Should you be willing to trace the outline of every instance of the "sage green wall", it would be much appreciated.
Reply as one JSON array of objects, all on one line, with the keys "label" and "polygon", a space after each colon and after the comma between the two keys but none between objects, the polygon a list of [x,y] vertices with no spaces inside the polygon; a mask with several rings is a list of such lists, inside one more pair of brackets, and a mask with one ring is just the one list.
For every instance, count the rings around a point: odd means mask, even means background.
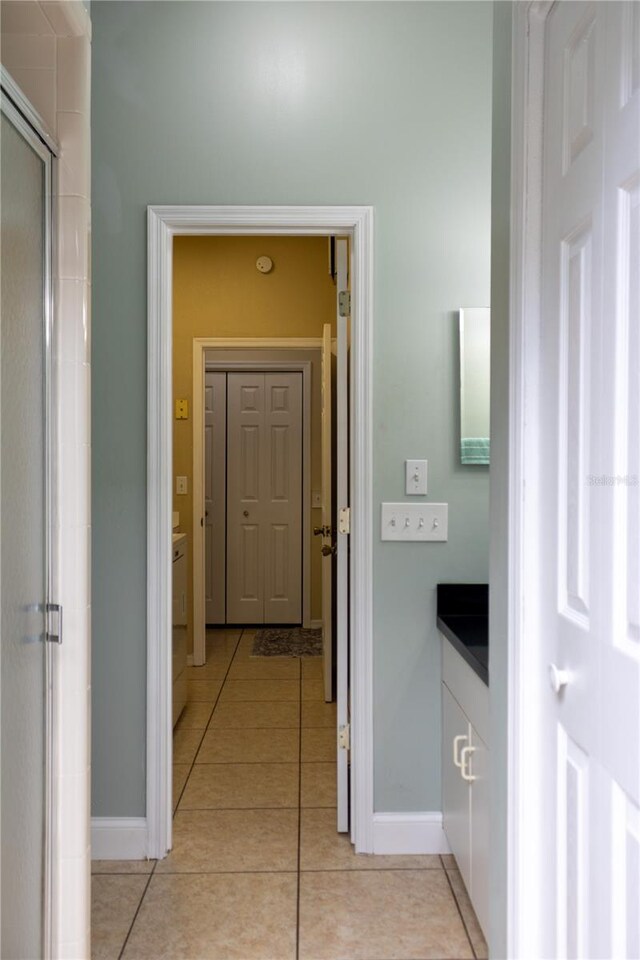
[{"label": "sage green wall", "polygon": [[[109,2],[93,0],[93,24],[93,725],[93,813],[99,816],[141,816],[145,810],[146,264],[146,204],[372,204],[375,208],[375,297],[373,394],[374,490],[374,672],[375,805],[381,811],[440,810],[440,651],[435,623],[435,584],[442,580],[488,580],[488,471],[459,464],[459,395],[456,308],[489,302],[492,3],[483,2],[372,2],[311,3]],[[380,500],[402,500],[406,457],[428,457],[430,499],[450,502],[447,544],[383,544],[378,541]]]},{"label": "sage green wall", "polygon": [[509,320],[510,270],[511,58],[512,2],[496,2],[494,9],[492,196],[491,317],[491,413],[490,600],[491,754],[490,888],[491,892],[490,954],[494,959],[507,957],[507,813],[508,791],[507,761],[508,685],[508,604],[509,594],[508,539],[509,504],[508,474],[509,406]]}]

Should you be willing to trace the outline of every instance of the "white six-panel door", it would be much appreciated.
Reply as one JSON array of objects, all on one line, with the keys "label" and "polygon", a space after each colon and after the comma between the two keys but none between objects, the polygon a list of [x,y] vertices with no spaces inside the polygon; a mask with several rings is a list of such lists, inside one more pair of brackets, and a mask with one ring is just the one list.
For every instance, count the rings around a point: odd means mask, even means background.
[{"label": "white six-panel door", "polygon": [[549,688],[545,711],[548,758],[548,860],[546,956],[553,957],[640,957],[640,531],[640,294],[640,7],[638,3],[557,3],[547,18],[544,121],[542,288],[542,477],[546,508],[540,519],[544,543],[540,585],[543,611],[541,643],[548,652]]},{"label": "white six-panel door", "polygon": [[229,373],[227,389],[227,623],[301,623],[302,559],[302,375],[298,373]]}]

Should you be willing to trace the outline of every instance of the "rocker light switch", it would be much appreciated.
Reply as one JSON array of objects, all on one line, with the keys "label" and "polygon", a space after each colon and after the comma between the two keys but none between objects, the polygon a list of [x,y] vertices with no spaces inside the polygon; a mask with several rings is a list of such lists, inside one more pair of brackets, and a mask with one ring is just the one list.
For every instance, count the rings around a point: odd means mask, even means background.
[{"label": "rocker light switch", "polygon": [[406,482],[405,493],[408,495],[427,495],[427,470],[428,464],[427,460],[405,460],[406,474]]},{"label": "rocker light switch", "polygon": [[392,541],[446,541],[448,537],[448,504],[444,503],[381,503],[381,539]]}]

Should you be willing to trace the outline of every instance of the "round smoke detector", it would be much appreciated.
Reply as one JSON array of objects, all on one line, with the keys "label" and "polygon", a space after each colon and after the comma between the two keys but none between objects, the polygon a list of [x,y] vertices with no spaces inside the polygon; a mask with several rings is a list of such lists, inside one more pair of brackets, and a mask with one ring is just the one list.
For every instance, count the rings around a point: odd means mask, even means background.
[{"label": "round smoke detector", "polygon": [[256,266],[258,270],[262,273],[268,273],[272,270],[273,266],[273,262],[270,257],[266,256],[260,256],[256,262]]}]

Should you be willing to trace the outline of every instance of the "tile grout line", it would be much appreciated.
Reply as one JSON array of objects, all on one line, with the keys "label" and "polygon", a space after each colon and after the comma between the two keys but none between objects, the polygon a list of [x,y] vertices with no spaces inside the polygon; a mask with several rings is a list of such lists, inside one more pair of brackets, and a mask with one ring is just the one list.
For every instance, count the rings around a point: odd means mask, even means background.
[{"label": "tile grout line", "polygon": [[118,955],[118,960],[122,960],[124,953],[132,932],[134,926],[140,911],[156,868],[158,860],[156,860],[152,869],[148,876],[144,889],[128,930],[121,949]]},{"label": "tile grout line", "polygon": [[299,658],[299,743],[298,766],[298,833],[297,856],[297,887],[296,910],[295,949],[295,954],[296,960],[299,960],[300,940],[300,898],[301,876],[301,848],[302,788],[302,695],[303,680],[302,658]]},{"label": "tile grout line", "polygon": [[183,786],[173,812],[172,819],[175,819],[176,814],[187,786],[195,765],[197,756],[205,736],[209,729],[213,715],[220,699],[221,694],[227,679],[229,671],[233,662],[244,631],[242,630],[237,640],[224,677],[219,690],[217,696],[213,702],[213,706],[206,726],[203,731],[197,747]]},{"label": "tile grout line", "polygon": [[452,884],[447,870],[444,866],[444,861],[441,856],[441,860],[448,885],[452,895],[466,935],[474,960],[477,960],[477,955],[469,933],[469,931]]}]

